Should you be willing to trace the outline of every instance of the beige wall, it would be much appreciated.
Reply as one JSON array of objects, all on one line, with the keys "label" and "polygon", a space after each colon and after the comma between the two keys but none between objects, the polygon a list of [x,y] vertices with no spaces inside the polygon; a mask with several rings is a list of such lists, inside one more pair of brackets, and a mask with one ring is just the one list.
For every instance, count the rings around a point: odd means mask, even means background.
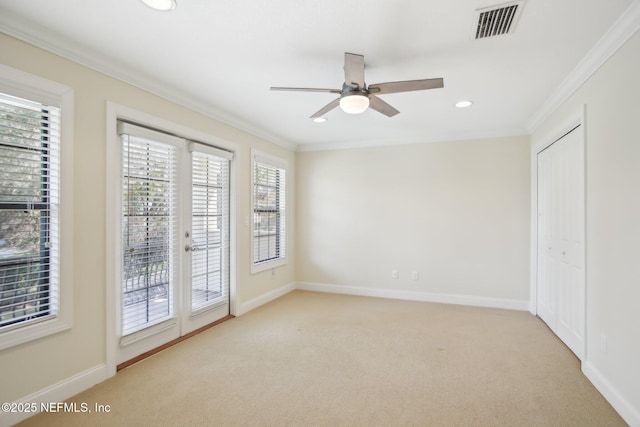
[{"label": "beige wall", "polygon": [[[74,286],[74,325],[72,330],[5,350],[0,351],[0,401],[14,401],[95,366],[105,363],[105,333],[106,251],[105,247],[106,211],[106,102],[110,101],[237,144],[240,150],[236,153],[237,215],[237,301],[240,305],[275,289],[294,281],[295,249],[293,245],[295,236],[294,229],[295,155],[289,151],[129,85],[32,46],[0,34],[0,48],[2,64],[61,83],[73,88],[75,92],[74,136],[74,243],[73,247],[74,283],[63,283],[63,286]],[[270,271],[250,276],[250,228],[244,225],[244,217],[250,214],[250,151],[252,147],[287,159],[289,166],[289,228],[288,239],[290,259],[288,265],[277,269],[273,278]]]},{"label": "beige wall", "polygon": [[[528,136],[507,138],[329,151],[297,153],[297,279],[301,281],[335,285],[526,301],[529,297],[529,209],[530,153]],[[411,280],[411,271],[419,272],[419,281]],[[399,270],[400,279],[392,279],[392,269]]]},{"label": "beige wall", "polygon": [[[296,280],[329,284],[518,300],[529,299],[529,137],[522,137],[293,154],[289,151],[106,76],[6,36],[0,34],[1,63],[75,88],[74,284],[75,316],[72,330],[0,352],[0,401],[16,400],[105,362],[105,275],[106,101],[110,101],[237,143],[237,276],[238,304],[242,304]],[[640,340],[639,279],[640,211],[640,132],[637,127],[640,110],[634,95],[640,92],[640,33],[636,35],[534,132],[533,139],[546,135],[581,106],[586,104],[587,192],[587,366],[631,408],[640,414]],[[250,228],[242,226],[250,208],[250,152],[251,147],[284,157],[290,163],[290,219],[289,248],[290,262],[272,277],[270,271],[250,276]],[[410,280],[411,270],[420,272],[419,281]],[[392,268],[401,272],[398,280],[391,279]],[[601,336],[607,336],[607,352],[601,347]]]},{"label": "beige wall", "polygon": [[[585,104],[586,158],[586,215],[587,267],[586,372],[590,371],[609,384],[612,390],[635,410],[635,419],[640,420],[640,264],[640,134],[638,126],[640,119],[640,105],[637,100],[640,92],[640,32],[636,34],[616,53],[534,133],[533,140],[543,138]],[[607,352],[603,351],[602,336],[607,337]]]}]

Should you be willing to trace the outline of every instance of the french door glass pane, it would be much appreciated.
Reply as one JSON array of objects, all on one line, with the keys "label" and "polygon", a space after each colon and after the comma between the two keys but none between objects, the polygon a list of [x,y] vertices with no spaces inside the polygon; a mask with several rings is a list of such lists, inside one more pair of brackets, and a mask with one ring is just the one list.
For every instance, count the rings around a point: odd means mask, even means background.
[{"label": "french door glass pane", "polygon": [[192,312],[214,305],[228,298],[229,277],[228,266],[229,188],[229,161],[210,154],[194,151],[192,155],[192,206],[191,215],[192,219],[191,284],[191,308]]},{"label": "french door glass pane", "polygon": [[123,167],[122,172],[122,244],[123,254],[122,301],[122,323],[123,335],[137,331],[171,317],[173,313],[172,290],[175,252],[173,243],[176,224],[176,174],[177,170],[176,149],[170,145],[126,134],[122,138]]}]

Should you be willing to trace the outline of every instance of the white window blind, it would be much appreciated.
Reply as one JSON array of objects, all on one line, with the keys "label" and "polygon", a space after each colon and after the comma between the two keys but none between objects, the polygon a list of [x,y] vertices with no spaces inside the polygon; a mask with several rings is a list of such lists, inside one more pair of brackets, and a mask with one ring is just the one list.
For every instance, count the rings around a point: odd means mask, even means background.
[{"label": "white window blind", "polygon": [[172,144],[161,141],[172,137],[125,123],[119,123],[122,146],[122,287],[121,300],[123,336],[133,333],[173,317],[174,305],[172,291],[177,269],[176,253],[177,205],[177,148]]},{"label": "white window blind", "polygon": [[228,300],[229,286],[229,159],[205,152],[192,150],[192,198],[191,215],[192,219],[191,230],[192,234],[191,275],[191,311],[195,312]]},{"label": "white window blind", "polygon": [[60,108],[0,93],[0,330],[5,331],[57,316],[59,308],[59,284],[60,245],[59,224],[60,186]]},{"label": "white window blind", "polygon": [[286,258],[286,170],[283,165],[261,156],[254,155],[253,187],[253,265],[261,264]]}]

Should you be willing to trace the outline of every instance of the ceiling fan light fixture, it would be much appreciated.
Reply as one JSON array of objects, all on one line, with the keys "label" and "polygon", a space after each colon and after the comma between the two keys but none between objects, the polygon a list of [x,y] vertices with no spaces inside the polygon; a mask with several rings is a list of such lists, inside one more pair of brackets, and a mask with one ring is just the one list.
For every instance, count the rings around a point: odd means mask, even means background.
[{"label": "ceiling fan light fixture", "polygon": [[470,106],[473,105],[473,102],[468,100],[463,100],[458,102],[454,105],[458,108],[465,108]]},{"label": "ceiling fan light fixture", "polygon": [[366,95],[358,94],[352,94],[350,95],[346,95],[341,97],[339,103],[341,108],[345,113],[352,114],[360,114],[366,111],[369,106],[369,99]]},{"label": "ceiling fan light fixture", "polygon": [[175,9],[177,5],[176,0],[142,0],[146,5],[155,10],[162,11],[169,11]]},{"label": "ceiling fan light fixture", "polygon": [[270,87],[271,91],[285,91],[308,92],[340,94],[339,98],[334,99],[311,116],[310,118],[322,117],[327,113],[339,106],[346,114],[361,114],[369,108],[388,117],[396,116],[400,112],[377,96],[394,93],[418,91],[445,87],[443,78],[437,78],[400,81],[374,84],[367,87],[364,76],[365,67],[364,56],[356,54],[345,52],[344,69],[345,80],[342,85],[342,89],[283,87]]}]

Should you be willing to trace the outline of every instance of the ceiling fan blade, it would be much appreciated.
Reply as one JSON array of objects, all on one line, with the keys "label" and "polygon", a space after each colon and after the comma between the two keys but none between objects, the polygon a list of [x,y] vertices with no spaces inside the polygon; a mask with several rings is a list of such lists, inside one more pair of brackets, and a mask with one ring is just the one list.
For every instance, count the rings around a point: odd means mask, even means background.
[{"label": "ceiling fan blade", "polygon": [[308,92],[312,92],[333,93],[340,94],[342,90],[336,89],[313,88],[302,88],[282,87],[271,87],[270,90],[275,91],[291,91]]},{"label": "ceiling fan blade", "polygon": [[373,95],[369,95],[369,107],[376,111],[380,112],[388,117],[392,117],[399,113],[399,111],[381,99]]},{"label": "ceiling fan blade", "polygon": [[337,98],[322,108],[311,116],[309,117],[312,119],[316,118],[321,117],[328,112],[340,105],[339,104],[340,98]]},{"label": "ceiling fan blade", "polygon": [[345,61],[344,65],[345,79],[345,84],[350,85],[357,85],[357,87],[361,89],[364,88],[365,83],[364,80],[364,56],[356,54],[349,53],[345,53]]},{"label": "ceiling fan blade", "polygon": [[444,82],[442,78],[436,78],[432,79],[427,79],[406,81],[392,82],[375,84],[368,86],[369,93],[377,95],[391,93],[405,92],[440,88],[444,88]]}]

